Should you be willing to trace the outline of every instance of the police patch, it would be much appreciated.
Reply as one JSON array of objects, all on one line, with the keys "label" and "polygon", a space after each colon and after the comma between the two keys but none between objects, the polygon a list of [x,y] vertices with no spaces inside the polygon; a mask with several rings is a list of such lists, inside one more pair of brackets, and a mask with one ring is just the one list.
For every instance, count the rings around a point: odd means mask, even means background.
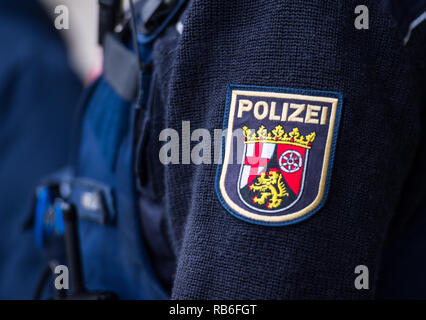
[{"label": "police patch", "polygon": [[[228,86],[228,92],[224,122],[224,134],[222,142],[222,161],[218,166],[216,181],[216,191],[220,201],[227,211],[239,218],[256,224],[281,226],[302,221],[316,212],[324,205],[328,191],[342,105],[342,97],[341,93],[308,90],[232,85]],[[244,150],[239,154],[235,145],[240,142]]]}]

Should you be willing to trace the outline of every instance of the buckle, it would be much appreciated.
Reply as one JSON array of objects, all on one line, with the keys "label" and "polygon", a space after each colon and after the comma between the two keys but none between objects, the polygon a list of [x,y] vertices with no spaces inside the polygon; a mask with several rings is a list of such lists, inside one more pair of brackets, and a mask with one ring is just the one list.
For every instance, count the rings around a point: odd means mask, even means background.
[{"label": "buckle", "polygon": [[79,219],[96,222],[102,225],[114,223],[116,215],[113,195],[111,188],[96,182],[79,179],[69,180],[65,179],[61,181],[53,181],[42,183],[37,187],[35,196],[34,227],[35,242],[41,250],[47,241],[57,236],[60,237],[64,236],[65,226],[62,209],[58,204],[62,201],[66,201],[75,205],[78,212]]},{"label": "buckle", "polygon": [[[80,250],[80,242],[78,228],[78,216],[75,206],[61,199],[57,198],[54,202],[54,226],[58,225],[64,237],[66,260],[69,268],[70,280],[70,293],[67,295],[62,294],[56,297],[59,299],[72,300],[110,300],[118,298],[113,292],[105,291],[88,291],[85,287],[84,282],[82,258]],[[38,193],[39,203],[45,202],[46,205],[51,204],[51,198],[49,188],[41,188]],[[37,287],[42,288],[48,277],[42,277],[41,284]],[[40,296],[41,289],[37,291],[36,296]],[[53,268],[49,267],[49,271]]]}]

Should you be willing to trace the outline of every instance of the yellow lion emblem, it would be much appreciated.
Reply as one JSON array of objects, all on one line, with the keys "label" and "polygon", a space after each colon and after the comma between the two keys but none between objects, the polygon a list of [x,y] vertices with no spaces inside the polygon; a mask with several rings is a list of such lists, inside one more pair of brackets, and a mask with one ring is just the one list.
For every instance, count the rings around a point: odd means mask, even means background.
[{"label": "yellow lion emblem", "polygon": [[272,209],[276,208],[281,204],[282,200],[281,198],[285,196],[289,196],[284,183],[282,180],[283,179],[282,175],[272,168],[268,173],[264,172],[257,178],[256,182],[249,185],[249,190],[253,192],[259,191],[261,196],[259,197],[256,196],[252,198],[253,202],[261,205],[265,203],[265,201],[269,199],[269,201],[266,205],[268,209]]}]

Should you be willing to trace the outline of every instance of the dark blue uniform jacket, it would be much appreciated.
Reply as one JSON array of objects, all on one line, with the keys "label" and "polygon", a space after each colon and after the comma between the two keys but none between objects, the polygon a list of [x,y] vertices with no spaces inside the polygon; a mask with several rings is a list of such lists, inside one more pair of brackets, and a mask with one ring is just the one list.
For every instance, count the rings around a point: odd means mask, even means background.
[{"label": "dark blue uniform jacket", "polygon": [[[171,128],[181,132],[182,121],[190,121],[191,129],[206,128],[212,133],[223,125],[228,84],[276,87],[339,92],[343,95],[342,111],[328,198],[321,210],[308,219],[292,225],[279,227],[260,226],[237,219],[226,211],[215,192],[216,165],[174,164],[163,166],[158,159],[160,144],[154,140],[148,145],[144,163],[151,163],[152,169],[146,171],[166,205],[164,219],[167,229],[164,237],[169,240],[177,265],[174,275],[172,297],[178,299],[213,299],[234,298],[296,299],[315,298],[330,299],[425,296],[424,270],[426,266],[424,226],[425,172],[424,134],[426,27],[425,22],[412,31],[409,42],[404,46],[403,42],[407,29],[400,26],[390,12],[376,0],[363,3],[369,8],[369,30],[359,30],[354,27],[356,1],[210,1],[194,0],[187,9],[182,36],[178,36],[173,25],[155,44],[153,55],[155,86],[152,102],[155,121],[150,131],[155,139],[163,128]],[[370,270],[370,290],[356,290],[354,268],[365,264]],[[411,240],[406,240],[410,224],[419,230]],[[398,254],[393,246],[404,242],[405,258]],[[385,247],[391,254],[384,258]]]}]

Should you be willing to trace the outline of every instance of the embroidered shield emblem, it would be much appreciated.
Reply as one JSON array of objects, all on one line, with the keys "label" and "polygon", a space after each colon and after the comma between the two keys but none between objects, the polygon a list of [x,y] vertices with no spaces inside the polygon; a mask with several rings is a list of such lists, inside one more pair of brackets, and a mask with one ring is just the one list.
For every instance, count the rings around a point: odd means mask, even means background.
[{"label": "embroidered shield emblem", "polygon": [[[216,191],[223,206],[232,214],[246,221],[266,225],[284,225],[298,222],[317,212],[325,204],[331,172],[341,110],[342,98],[341,93],[277,88],[229,85],[224,124],[225,133],[222,143],[222,161],[218,166],[216,181]],[[235,151],[234,144],[235,136],[244,147],[242,155]]]}]

